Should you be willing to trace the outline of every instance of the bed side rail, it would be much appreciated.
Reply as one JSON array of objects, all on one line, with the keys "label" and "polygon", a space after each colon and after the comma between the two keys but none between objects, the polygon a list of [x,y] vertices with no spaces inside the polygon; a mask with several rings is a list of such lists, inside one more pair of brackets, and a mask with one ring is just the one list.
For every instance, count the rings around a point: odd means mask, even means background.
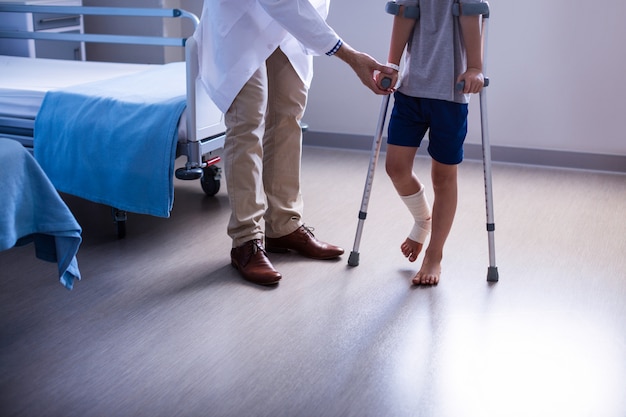
[{"label": "bed side rail", "polygon": [[[0,12],[65,14],[113,16],[142,17],[185,18],[191,20],[195,29],[199,22],[199,18],[192,13],[179,9],[96,7],[70,6],[43,6],[8,4],[0,4]],[[66,33],[23,31],[0,29],[0,38],[33,39],[87,42],[123,44],[132,44],[166,46],[185,46],[187,38],[105,34]]]}]

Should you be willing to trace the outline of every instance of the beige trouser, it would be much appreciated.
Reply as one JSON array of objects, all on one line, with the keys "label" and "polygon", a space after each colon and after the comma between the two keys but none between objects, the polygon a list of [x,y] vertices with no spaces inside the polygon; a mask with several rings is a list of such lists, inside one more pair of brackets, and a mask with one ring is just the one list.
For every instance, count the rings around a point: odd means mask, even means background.
[{"label": "beige trouser", "polygon": [[304,112],[307,98],[307,89],[282,51],[278,48],[252,76],[239,93],[225,115],[226,137],[223,155],[226,184],[232,212],[228,226],[228,233],[236,247],[252,239],[263,239],[262,219],[265,224],[265,232],[268,237],[279,237],[289,234],[302,225],[301,221],[303,206],[300,188],[300,169],[302,145],[302,134],[299,122]]}]

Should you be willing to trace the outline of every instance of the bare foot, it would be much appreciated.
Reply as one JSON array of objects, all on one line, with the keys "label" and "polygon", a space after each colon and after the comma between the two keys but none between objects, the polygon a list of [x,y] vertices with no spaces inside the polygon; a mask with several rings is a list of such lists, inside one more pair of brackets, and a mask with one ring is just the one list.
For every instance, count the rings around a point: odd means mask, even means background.
[{"label": "bare foot", "polygon": [[411,282],[415,285],[434,285],[438,284],[441,273],[441,258],[435,259],[426,256],[420,269],[415,276]]},{"label": "bare foot", "polygon": [[417,258],[422,249],[423,244],[407,238],[401,245],[401,250],[404,255],[410,262],[414,262]]}]

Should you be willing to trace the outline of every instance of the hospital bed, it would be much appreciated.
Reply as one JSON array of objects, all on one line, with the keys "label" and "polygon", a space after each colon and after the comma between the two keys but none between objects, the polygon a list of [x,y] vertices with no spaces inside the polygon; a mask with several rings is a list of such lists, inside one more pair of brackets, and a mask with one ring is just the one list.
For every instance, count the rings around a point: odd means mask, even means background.
[{"label": "hospital bed", "polygon": [[[223,115],[207,95],[198,77],[198,46],[193,38],[18,31],[0,27],[0,42],[3,38],[171,46],[179,46],[185,48],[185,61],[159,65],[43,59],[0,55],[0,136],[16,140],[32,151],[57,190],[92,201],[111,206],[119,237],[125,234],[126,212],[168,217],[173,204],[173,179],[200,179],[202,188],[207,195],[217,194],[220,186],[219,154],[224,144],[225,131]],[[117,16],[150,17],[190,19],[195,27],[200,22],[196,16],[183,10],[171,9],[63,6],[41,6],[0,4],[0,13],[32,13],[36,15],[98,15],[113,19]],[[182,156],[186,157],[185,165],[174,171],[174,160]]]}]

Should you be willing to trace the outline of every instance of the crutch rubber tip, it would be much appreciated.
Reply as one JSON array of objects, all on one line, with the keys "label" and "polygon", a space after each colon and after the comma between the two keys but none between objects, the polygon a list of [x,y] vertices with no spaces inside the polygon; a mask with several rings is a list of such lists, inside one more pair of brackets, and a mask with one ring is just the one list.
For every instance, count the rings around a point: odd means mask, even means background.
[{"label": "crutch rubber tip", "polygon": [[488,267],[487,280],[489,282],[498,282],[499,278],[498,270],[497,267],[490,267],[492,266]]},{"label": "crutch rubber tip", "polygon": [[352,251],[349,256],[348,263],[349,266],[358,266],[359,264],[359,253],[357,252]]}]

